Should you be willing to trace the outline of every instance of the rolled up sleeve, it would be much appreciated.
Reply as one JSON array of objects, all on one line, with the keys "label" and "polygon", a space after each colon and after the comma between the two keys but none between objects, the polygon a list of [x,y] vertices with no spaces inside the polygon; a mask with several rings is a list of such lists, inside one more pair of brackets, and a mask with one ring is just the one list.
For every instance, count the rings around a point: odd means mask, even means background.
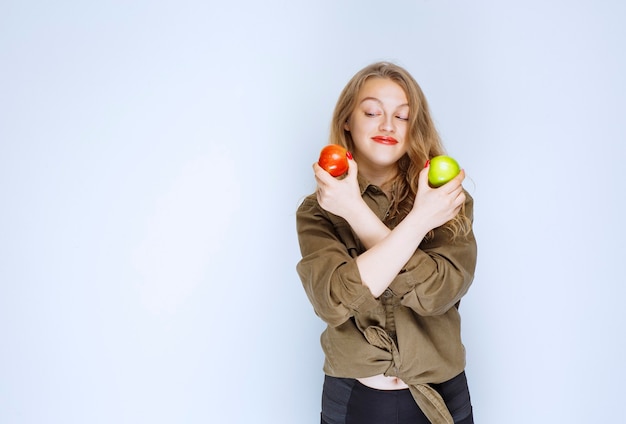
[{"label": "rolled up sleeve", "polygon": [[[306,293],[317,315],[330,326],[337,326],[343,323],[357,312],[369,310],[378,306],[379,302],[362,282],[355,260],[356,246],[351,246],[350,241],[346,244],[346,237],[342,238],[333,220],[338,218],[332,217],[320,207],[314,197],[308,196],[298,208],[296,216],[297,230],[302,258],[298,263],[296,268]],[[347,225],[339,227],[349,232]]]},{"label": "rolled up sleeve", "polygon": [[[467,292],[474,278],[477,256],[477,247],[475,237],[472,230],[467,236],[462,236],[452,239],[451,234],[445,228],[439,228],[435,230],[433,239],[422,243],[400,273],[390,285],[389,289],[402,298],[402,304],[412,309],[420,315],[440,315],[445,313],[460,301]],[[473,200],[468,193],[464,211],[469,218],[473,220]]]}]

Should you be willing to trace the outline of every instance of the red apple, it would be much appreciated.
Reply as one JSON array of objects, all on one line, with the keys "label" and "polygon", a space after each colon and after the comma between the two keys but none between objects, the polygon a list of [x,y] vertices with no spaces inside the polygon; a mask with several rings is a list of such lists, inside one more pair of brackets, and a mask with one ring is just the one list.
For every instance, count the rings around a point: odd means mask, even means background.
[{"label": "red apple", "polygon": [[321,151],[318,163],[319,165],[334,177],[342,176],[348,169],[347,150],[342,146],[335,144],[326,145]]}]

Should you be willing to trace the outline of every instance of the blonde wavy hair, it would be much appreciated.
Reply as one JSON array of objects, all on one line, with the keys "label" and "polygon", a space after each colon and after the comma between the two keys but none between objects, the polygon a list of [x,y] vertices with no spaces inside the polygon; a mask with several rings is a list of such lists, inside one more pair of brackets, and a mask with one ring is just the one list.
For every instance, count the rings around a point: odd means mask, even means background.
[{"label": "blonde wavy hair", "polygon": [[[366,81],[371,78],[379,78],[388,79],[398,84],[404,91],[407,97],[409,106],[409,115],[407,137],[409,144],[407,153],[398,162],[398,172],[395,178],[389,182],[391,189],[391,206],[389,216],[387,220],[396,222],[406,216],[413,206],[418,186],[418,177],[427,160],[446,153],[431,116],[428,104],[424,94],[416,80],[403,68],[395,64],[387,62],[378,62],[370,65],[357,72],[347,84],[342,91],[337,102],[331,121],[330,142],[341,145],[351,151],[355,148],[350,132],[345,129],[345,124],[357,105],[359,92]],[[450,231],[453,238],[467,235],[471,229],[470,219],[466,216],[464,206],[452,220],[445,224],[445,228]],[[427,239],[433,238],[433,230],[427,235]]]}]

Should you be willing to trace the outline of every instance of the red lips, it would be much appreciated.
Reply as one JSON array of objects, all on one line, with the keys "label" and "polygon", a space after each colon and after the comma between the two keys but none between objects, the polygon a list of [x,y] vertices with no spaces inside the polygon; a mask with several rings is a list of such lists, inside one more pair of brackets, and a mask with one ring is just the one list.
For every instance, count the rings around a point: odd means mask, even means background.
[{"label": "red lips", "polygon": [[398,142],[394,137],[388,136],[376,136],[371,139],[378,143],[388,145],[394,145],[398,143]]}]

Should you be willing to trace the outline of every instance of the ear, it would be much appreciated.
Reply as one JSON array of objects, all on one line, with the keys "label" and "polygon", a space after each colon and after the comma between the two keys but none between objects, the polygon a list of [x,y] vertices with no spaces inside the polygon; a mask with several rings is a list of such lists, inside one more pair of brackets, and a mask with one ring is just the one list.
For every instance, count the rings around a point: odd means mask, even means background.
[{"label": "ear", "polygon": [[350,132],[349,124],[349,120],[345,120],[347,121],[344,124],[344,130],[348,132]]}]

